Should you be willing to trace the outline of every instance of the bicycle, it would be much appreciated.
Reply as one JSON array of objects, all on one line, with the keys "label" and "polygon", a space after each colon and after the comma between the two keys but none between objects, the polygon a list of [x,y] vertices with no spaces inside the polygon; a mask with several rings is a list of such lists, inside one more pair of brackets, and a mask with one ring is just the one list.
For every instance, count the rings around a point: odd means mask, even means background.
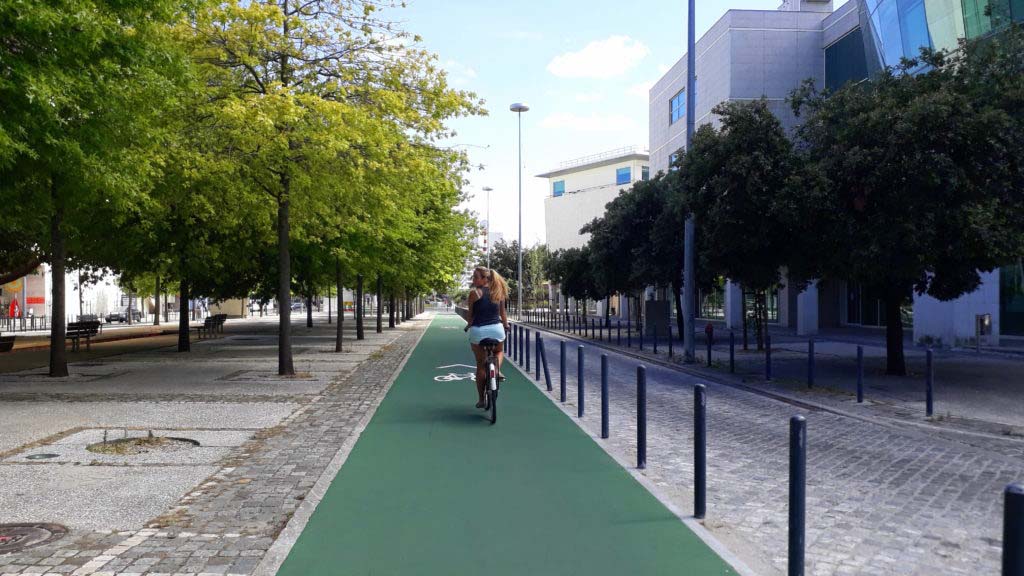
[{"label": "bicycle", "polygon": [[497,413],[497,402],[499,387],[499,383],[496,352],[500,342],[494,339],[484,339],[479,343],[486,355],[485,364],[486,368],[487,380],[485,383],[485,410],[490,411],[490,418],[492,426],[496,421]]}]

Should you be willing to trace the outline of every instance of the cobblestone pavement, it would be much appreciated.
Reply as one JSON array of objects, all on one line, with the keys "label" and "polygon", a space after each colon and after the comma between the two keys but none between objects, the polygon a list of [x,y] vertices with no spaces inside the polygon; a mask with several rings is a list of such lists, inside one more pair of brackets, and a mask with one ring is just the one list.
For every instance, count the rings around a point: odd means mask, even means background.
[{"label": "cobblestone pavement", "polygon": [[[308,385],[290,394],[286,382],[269,378],[257,379],[273,392],[223,395],[214,392],[157,393],[139,398],[128,392],[76,394],[72,391],[49,392],[42,388],[38,396],[15,387],[9,398],[21,402],[58,399],[62,402],[126,402],[153,401],[237,403],[292,402],[300,407],[273,427],[262,429],[218,464],[218,471],[186,494],[172,507],[137,530],[74,530],[59,542],[0,556],[0,574],[95,574],[99,575],[160,574],[251,574],[286,523],[359,422],[378,405],[395,370],[425,327],[427,320],[413,320],[381,335],[373,334],[372,322],[368,325],[366,342],[347,341],[345,358],[362,362],[339,368],[339,355],[319,353],[333,351],[332,326],[324,325],[295,337],[295,346],[306,349],[296,356],[296,370],[309,372],[305,379],[323,385],[311,392]],[[221,343],[221,351],[209,344],[209,367],[232,356],[231,343]],[[275,363],[277,353],[266,349],[244,361]],[[125,362],[160,361],[160,353],[125,356]],[[0,381],[0,401],[8,399]],[[201,353],[188,361],[203,362]]]},{"label": "cobblestone pavement", "polygon": [[[808,418],[807,574],[997,574],[1001,559],[1002,491],[1007,483],[1024,479],[1024,461],[1020,457],[1020,443],[1010,439],[941,436],[913,427],[866,421],[820,410],[809,410],[662,366],[648,365],[648,440],[647,469],[642,472],[682,513],[692,514],[693,384],[704,381],[708,387],[708,506],[706,527],[759,574],[786,573],[788,468],[788,418],[797,413]],[[580,424],[594,436],[600,433],[600,353],[609,353],[611,438],[598,441],[626,466],[635,465],[637,359],[590,345],[585,347],[585,415]],[[577,341],[568,340],[567,370],[568,401],[564,408],[575,419],[577,400]],[[559,338],[551,333],[544,342],[556,400],[559,392]]]}]

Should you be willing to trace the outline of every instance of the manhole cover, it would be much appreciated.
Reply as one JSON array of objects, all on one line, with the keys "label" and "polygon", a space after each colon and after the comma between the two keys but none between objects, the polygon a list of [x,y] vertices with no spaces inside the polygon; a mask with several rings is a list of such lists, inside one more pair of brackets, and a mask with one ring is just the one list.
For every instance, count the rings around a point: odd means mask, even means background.
[{"label": "manhole cover", "polygon": [[55,524],[43,523],[39,524],[0,524],[0,555],[42,545],[63,537],[68,532],[65,527]]},{"label": "manhole cover", "polygon": [[33,454],[25,457],[28,460],[43,460],[47,459],[58,458],[59,456],[58,454],[48,453],[41,453],[37,454]]},{"label": "manhole cover", "polygon": [[94,453],[123,456],[128,456],[146,453],[153,453],[174,452],[197,447],[201,444],[193,439],[173,437],[139,437],[121,438],[104,442],[99,442],[87,446],[87,450]]}]

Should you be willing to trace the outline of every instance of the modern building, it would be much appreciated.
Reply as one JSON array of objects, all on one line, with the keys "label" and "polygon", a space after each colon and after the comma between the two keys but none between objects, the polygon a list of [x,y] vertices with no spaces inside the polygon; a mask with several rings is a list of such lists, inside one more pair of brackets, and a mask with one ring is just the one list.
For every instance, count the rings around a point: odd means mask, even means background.
[{"label": "modern building", "polygon": [[[547,246],[550,251],[583,247],[589,240],[589,235],[580,232],[582,227],[604,214],[606,205],[618,196],[621,191],[629,188],[636,182],[650,178],[649,159],[648,152],[637,145],[604,152],[563,162],[558,168],[537,176],[548,180],[549,195],[545,199],[545,227]],[[618,311],[617,299],[607,303]],[[603,304],[598,304],[598,313],[603,313]]]},{"label": "modern building", "polygon": [[[835,10],[832,0],[785,0],[777,10],[729,10],[696,42],[696,125],[717,122],[711,110],[722,101],[767,98],[770,107],[788,130],[798,123],[785,99],[808,77],[818,86],[836,90],[848,82],[860,81],[904,56],[915,57],[923,45],[939,49],[955,49],[960,39],[985,35],[1014,21],[1024,21],[1024,0],[849,0]],[[947,303],[924,295],[907,302],[904,319],[913,324],[914,340],[937,342],[948,345],[974,341],[977,317],[987,315],[991,320],[991,342],[1003,336],[1024,336],[1024,270],[1020,261],[982,276],[985,282],[977,291]],[[867,288],[848,282],[824,279],[798,294],[782,285],[770,299],[770,316],[777,324],[794,328],[798,334],[813,334],[824,328],[886,325],[883,303]],[[687,58],[684,54],[650,90],[650,158],[653,171],[668,171],[676,154],[685,147]],[[738,285],[725,281],[718,291],[700,296],[699,308],[704,316],[724,319],[731,328],[741,324],[742,298],[749,298]]]},{"label": "modern building", "polygon": [[537,176],[548,180],[550,193],[545,200],[545,228],[548,249],[552,251],[585,246],[590,236],[579,232],[581,228],[596,218],[603,216],[606,204],[613,200],[621,190],[630,188],[634,182],[649,179],[649,154],[637,145],[604,152],[563,162],[558,168]]}]

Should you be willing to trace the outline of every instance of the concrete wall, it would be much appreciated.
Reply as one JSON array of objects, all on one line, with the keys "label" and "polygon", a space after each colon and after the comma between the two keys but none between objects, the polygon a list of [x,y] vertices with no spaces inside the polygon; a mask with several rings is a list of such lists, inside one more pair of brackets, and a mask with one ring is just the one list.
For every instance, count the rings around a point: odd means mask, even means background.
[{"label": "concrete wall", "polygon": [[913,336],[915,342],[920,343],[927,340],[943,346],[972,345],[975,339],[975,316],[981,314],[992,314],[992,333],[987,344],[998,344],[1000,332],[999,311],[1000,307],[999,286],[999,270],[982,274],[983,284],[975,291],[948,302],[941,302],[930,296],[915,296],[913,306],[914,323]]}]

